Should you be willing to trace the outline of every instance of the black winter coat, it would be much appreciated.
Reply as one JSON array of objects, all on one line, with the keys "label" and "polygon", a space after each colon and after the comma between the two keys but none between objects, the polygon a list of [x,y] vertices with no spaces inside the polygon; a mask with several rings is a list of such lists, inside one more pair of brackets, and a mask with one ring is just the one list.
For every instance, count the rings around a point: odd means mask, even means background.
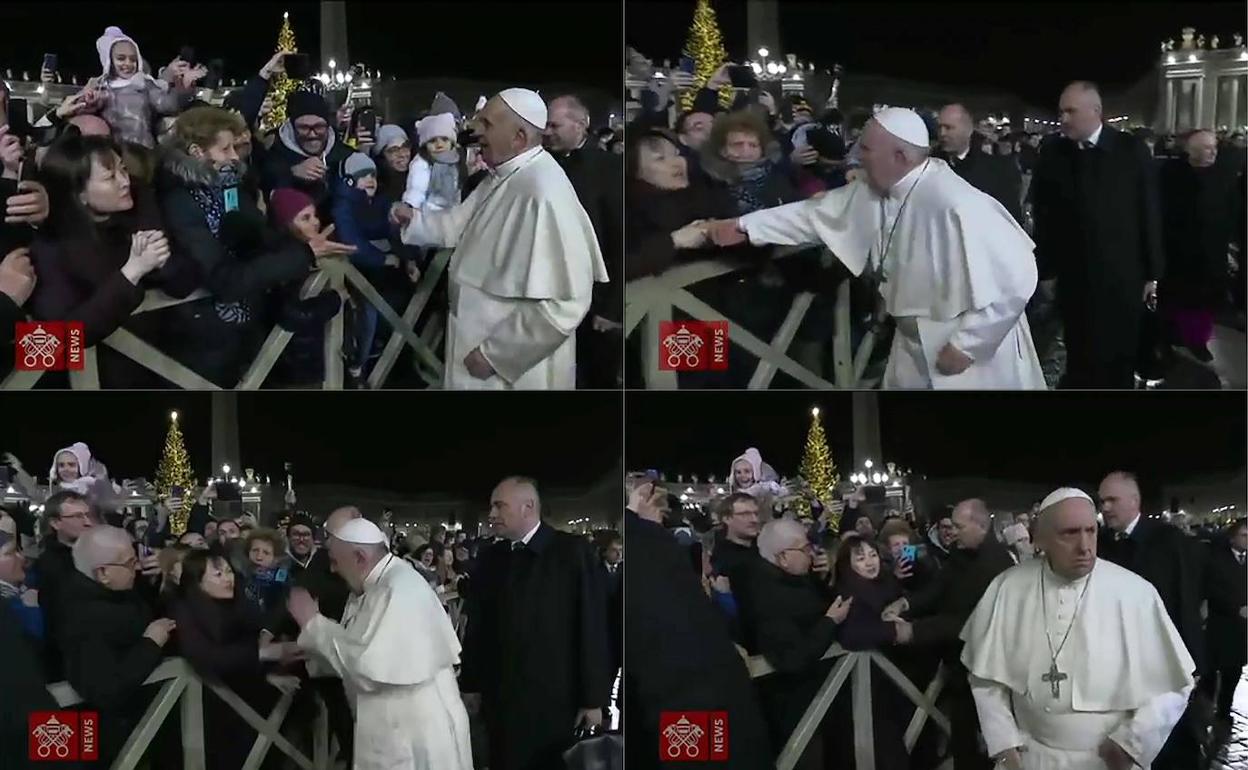
[{"label": "black winter coat", "polygon": [[1041,279],[1058,278],[1058,301],[1066,334],[1068,383],[1072,386],[1124,387],[1130,387],[1130,370],[1139,349],[1145,283],[1162,278],[1164,271],[1161,231],[1161,216],[1154,161],[1141,139],[1105,126],[1096,147],[1082,151],[1075,142],[1060,136],[1051,137],[1043,144],[1029,191],[1033,204],[1035,253]]},{"label": "black winter coat", "polygon": [[610,279],[609,283],[594,283],[591,313],[617,322],[622,320],[623,300],[622,264],[623,218],[624,214],[622,184],[623,176],[622,161],[620,157],[587,144],[569,153],[551,153],[564,171],[575,190],[579,201],[591,220]]},{"label": "black winter coat", "polygon": [[976,150],[983,138],[973,132],[969,151],[964,159],[960,159],[943,151],[933,154],[938,158],[946,161],[957,174],[977,189],[992,197],[1004,206],[1020,225],[1022,221],[1021,198],[1021,172],[1011,156],[990,156]]},{"label": "black winter coat", "polygon": [[1212,545],[1206,572],[1206,596],[1208,603],[1207,638],[1207,671],[1238,669],[1248,664],[1248,622],[1240,614],[1241,609],[1248,604],[1248,567],[1238,562],[1229,544],[1224,539]]},{"label": "black winter coat", "polygon": [[155,618],[151,608],[137,591],[112,591],[75,571],[64,583],[61,599],[60,640],[65,662],[66,678],[87,704],[100,712],[100,758],[105,767],[120,749],[142,715],[150,695],[143,687],[144,682],[160,663],[164,652],[162,648],[143,634]]},{"label": "black winter coat", "polygon": [[1161,198],[1164,221],[1163,232],[1167,271],[1161,287],[1166,299],[1181,307],[1212,309],[1222,305],[1227,289],[1227,255],[1230,242],[1235,236],[1235,223],[1244,217],[1244,204],[1238,188],[1237,169],[1221,158],[1208,168],[1195,168],[1185,160],[1172,160],[1163,165],[1161,173]]},{"label": "black winter coat", "polygon": [[64,615],[64,594],[66,585],[78,574],[73,563],[71,548],[53,537],[44,539],[42,550],[34,565],[34,570],[39,593],[39,603],[43,611],[45,623],[45,656],[49,681],[60,681],[64,676],[64,666],[60,643],[60,633],[61,621]]},{"label": "black winter coat", "polygon": [[1171,619],[1197,665],[1197,670],[1202,670],[1206,646],[1200,613],[1200,605],[1204,588],[1204,562],[1199,542],[1169,524],[1149,519],[1141,515],[1130,537],[1120,541],[1114,538],[1112,530],[1103,527],[1098,538],[1098,556],[1129,570],[1151,583],[1160,596]]},{"label": "black winter coat", "polygon": [[541,523],[525,548],[513,550],[509,544],[500,544],[482,554],[465,607],[469,625],[464,642],[460,686],[463,691],[481,693],[491,744],[491,766],[503,770],[533,770],[557,766],[563,751],[572,743],[571,727],[578,709],[607,706],[610,698],[609,648],[605,590],[593,550],[583,539]]},{"label": "black winter coat", "polygon": [[640,518],[632,510],[625,512],[624,535],[631,556],[625,595],[625,702],[629,712],[625,748],[630,768],[656,770],[661,766],[658,755],[660,712],[685,709],[727,711],[731,734],[729,761],[718,763],[688,763],[687,767],[756,770],[774,764],[775,758],[745,664],[732,644],[727,628],[699,584],[697,573],[690,569],[689,555],[661,525]]}]

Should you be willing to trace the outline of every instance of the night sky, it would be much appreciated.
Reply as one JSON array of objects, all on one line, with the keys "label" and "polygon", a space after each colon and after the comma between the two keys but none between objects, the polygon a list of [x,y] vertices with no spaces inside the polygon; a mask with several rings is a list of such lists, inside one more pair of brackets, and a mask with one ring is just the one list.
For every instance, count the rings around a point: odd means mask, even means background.
[{"label": "night sky", "polygon": [[[1047,482],[1094,477],[1120,467],[1158,481],[1244,468],[1248,416],[1243,393],[1189,392],[1110,394],[1059,393],[879,393],[881,442],[885,458],[929,477],[978,476],[1005,480]],[[782,476],[797,474],[809,424],[809,408],[820,405],[832,455],[843,469],[853,464],[851,393],[706,392],[695,394],[629,393],[626,429],[626,464],[629,470],[659,469],[674,478],[676,473],[725,476],[732,459],[752,445]]]},{"label": "night sky", "polygon": [[[295,464],[296,483],[321,481],[367,485],[400,492],[440,491],[484,497],[498,480],[509,474],[531,475],[548,488],[591,485],[618,465],[621,445],[620,395],[611,393],[545,394],[492,394],[378,391],[365,393],[267,392],[238,394],[242,457],[236,470],[252,467],[261,475],[281,476],[285,460]],[[211,461],[210,393],[74,393],[11,393],[0,396],[3,431],[0,452],[14,452],[30,472],[45,477],[56,449],[84,440],[116,478],[144,476],[153,481],[165,439],[170,411],[176,409],[195,471],[201,480],[209,474]]]},{"label": "night sky", "polygon": [[[1244,2],[1234,2],[1049,2],[981,3],[953,2],[814,2],[780,0],[780,53],[791,53],[824,69],[842,63],[849,79],[855,70],[923,81],[1004,88],[1038,106],[1055,105],[1063,85],[1074,79],[1092,79],[1109,88],[1134,84],[1156,63],[1162,39],[1179,39],[1182,26],[1193,26],[1206,35],[1218,34],[1227,46],[1234,32],[1245,32]],[[692,0],[628,0],[626,42],[657,62],[679,60],[695,4]],[[747,56],[747,17],[745,0],[713,0],[730,59]]]},{"label": "night sky", "polygon": [[[518,82],[570,80],[616,93],[622,89],[621,12],[619,3],[602,0],[546,2],[481,1],[465,2],[417,2],[347,2],[346,7],[351,59],[400,77],[451,75],[496,79],[505,74]],[[289,11],[299,50],[319,58],[319,4],[314,2],[228,2],[206,3],[0,2],[0,22],[5,44],[0,67],[37,74],[44,53],[58,53],[61,71],[84,77],[99,74],[100,66],[94,44],[107,25],[115,25],[134,38],[155,70],[172,60],[183,45],[193,46],[200,60],[225,59],[225,77],[242,80],[256,73],[274,52],[283,11]],[[568,16],[577,19],[575,35],[566,33]]]}]

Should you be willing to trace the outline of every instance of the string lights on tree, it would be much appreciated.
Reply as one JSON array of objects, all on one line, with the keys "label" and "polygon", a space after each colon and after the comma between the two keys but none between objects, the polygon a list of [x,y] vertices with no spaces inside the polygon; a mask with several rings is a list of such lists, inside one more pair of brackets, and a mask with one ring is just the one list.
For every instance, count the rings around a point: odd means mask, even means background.
[{"label": "string lights on tree", "polygon": [[[281,126],[286,120],[286,105],[289,94],[297,89],[298,83],[282,71],[271,76],[269,83],[270,109],[261,116],[261,130],[270,131]],[[289,21],[289,13],[284,11],[282,25],[279,31],[276,52],[298,53],[295,35]]]},{"label": "string lights on tree", "polygon": [[182,491],[182,496],[177,509],[170,511],[170,528],[173,535],[180,535],[185,532],[193,499],[193,489],[195,477],[190,465],[189,456],[178,423],[178,411],[173,411],[170,415],[170,424],[156,474],[156,488],[159,499],[169,500],[173,490],[179,487]]},{"label": "string lights on tree", "polygon": [[[831,505],[839,477],[826,438],[821,419],[821,410],[815,406],[811,411],[811,421],[807,436],[799,473],[809,490],[810,496],[820,502],[829,519],[833,517]],[[796,503],[798,516],[809,516],[812,509],[810,500],[803,498]],[[828,522],[834,526],[840,522]]]},{"label": "string lights on tree", "polygon": [[[694,61],[694,87],[683,92],[680,97],[682,109],[687,111],[692,107],[697,91],[705,86],[710,79],[727,59],[727,53],[724,47],[722,35],[719,29],[715,12],[709,0],[697,0],[696,6],[683,53]],[[728,107],[734,95],[730,89],[721,89],[720,96],[721,105]]]}]

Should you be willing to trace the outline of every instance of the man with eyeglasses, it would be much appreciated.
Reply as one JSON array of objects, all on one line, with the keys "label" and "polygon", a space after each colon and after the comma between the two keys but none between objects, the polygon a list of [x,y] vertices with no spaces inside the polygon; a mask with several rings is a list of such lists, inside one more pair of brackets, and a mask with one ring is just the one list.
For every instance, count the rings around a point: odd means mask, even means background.
[{"label": "man with eyeglasses", "polygon": [[48,498],[45,504],[43,527],[45,535],[41,545],[41,552],[35,562],[33,571],[39,590],[40,604],[45,613],[48,672],[51,681],[59,680],[63,674],[61,656],[58,643],[63,589],[67,579],[75,572],[71,549],[81,536],[99,523],[99,516],[85,496],[73,491],[62,491]]},{"label": "man with eyeglasses", "polygon": [[297,189],[307,194],[316,204],[318,214],[323,222],[331,221],[329,206],[330,197],[337,184],[340,168],[347,157],[353,152],[352,148],[339,140],[334,131],[329,106],[323,97],[311,92],[296,92],[289,95],[287,103],[288,120],[279,128],[278,139],[266,155],[261,180],[266,191],[288,187]]},{"label": "man with eyeglasses", "polygon": [[61,644],[65,657],[66,678],[88,707],[100,713],[99,745],[101,766],[108,766],[142,715],[147,699],[143,694],[143,682],[160,663],[176,623],[168,618],[156,618],[149,603],[134,589],[139,562],[128,532],[116,527],[100,525],[88,528],[80,535],[71,550],[75,571],[67,577],[63,590]]},{"label": "man with eyeglasses", "polygon": [[[823,682],[830,662],[820,663],[822,656],[833,645],[838,627],[848,615],[852,600],[838,598],[827,583],[828,561],[809,541],[806,527],[794,519],[776,519],[766,523],[756,539],[761,562],[749,572],[751,604],[743,610],[743,625],[749,628],[747,635],[757,640],[758,650],[778,672],[756,682],[764,714],[768,714],[773,746],[783,746]],[[817,737],[811,740],[799,766],[823,767],[824,741]]]}]

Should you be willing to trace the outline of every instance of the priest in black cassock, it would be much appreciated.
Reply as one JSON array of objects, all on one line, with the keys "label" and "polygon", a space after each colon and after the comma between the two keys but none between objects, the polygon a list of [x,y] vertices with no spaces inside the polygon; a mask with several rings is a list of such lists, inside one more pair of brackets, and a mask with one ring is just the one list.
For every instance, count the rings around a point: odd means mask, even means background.
[{"label": "priest in black cassock", "polygon": [[645,481],[631,489],[629,509],[625,513],[624,536],[632,557],[625,590],[626,641],[624,671],[626,721],[625,750],[630,770],[649,770],[678,765],[660,762],[660,713],[696,710],[728,712],[728,761],[718,762],[681,761],[679,768],[727,770],[755,770],[775,766],[775,757],[747,669],[731,640],[727,624],[700,583],[687,551],[662,524],[668,509],[666,492]]},{"label": "priest in black cassock", "polygon": [[[1098,490],[1105,526],[1098,535],[1097,556],[1129,570],[1148,581],[1156,589],[1170,618],[1197,666],[1197,671],[1203,671],[1206,643],[1200,608],[1204,595],[1204,556],[1200,543],[1170,524],[1142,516],[1141,497],[1137,479],[1131,474],[1119,471],[1106,475]],[[1151,766],[1151,770],[1187,770],[1198,766],[1199,750],[1193,713],[1190,707],[1174,728],[1169,738]]]},{"label": "priest in black cassock", "polygon": [[1022,223],[1021,196],[1021,172],[1011,157],[986,154],[972,150],[980,146],[985,139],[974,130],[974,117],[964,105],[955,103],[944,106],[938,114],[939,150],[932,155],[946,161],[957,174],[974,187],[1000,202],[1017,222]]},{"label": "priest in black cassock", "polygon": [[470,711],[479,703],[489,736],[490,770],[544,770],[563,767],[562,753],[572,744],[576,727],[602,724],[602,709],[608,704],[610,683],[605,587],[595,551],[583,538],[554,529],[540,519],[540,500],[535,481],[514,476],[499,483],[491,496],[491,517],[507,540],[482,553],[466,603],[467,625],[459,684]]},{"label": "priest in black cassock", "polygon": [[1101,100],[1095,85],[1080,80],[1065,88],[1060,99],[1061,136],[1052,137],[1043,145],[1029,191],[1033,204],[1035,250],[1041,282],[1055,278],[1067,352],[1067,367],[1059,387],[1132,389],[1144,311],[1155,295],[1164,270],[1155,164],[1142,140],[1103,124]]},{"label": "priest in black cassock", "polygon": [[1228,290],[1228,251],[1235,234],[1236,221],[1244,218],[1244,202],[1241,198],[1237,175],[1243,170],[1234,163],[1241,158],[1220,156],[1216,138],[1211,130],[1194,131],[1186,141],[1187,157],[1167,161],[1161,169],[1161,193],[1166,269],[1162,305],[1174,329],[1176,341],[1203,364],[1213,361],[1207,346],[1213,334],[1215,312],[1223,303]]}]

